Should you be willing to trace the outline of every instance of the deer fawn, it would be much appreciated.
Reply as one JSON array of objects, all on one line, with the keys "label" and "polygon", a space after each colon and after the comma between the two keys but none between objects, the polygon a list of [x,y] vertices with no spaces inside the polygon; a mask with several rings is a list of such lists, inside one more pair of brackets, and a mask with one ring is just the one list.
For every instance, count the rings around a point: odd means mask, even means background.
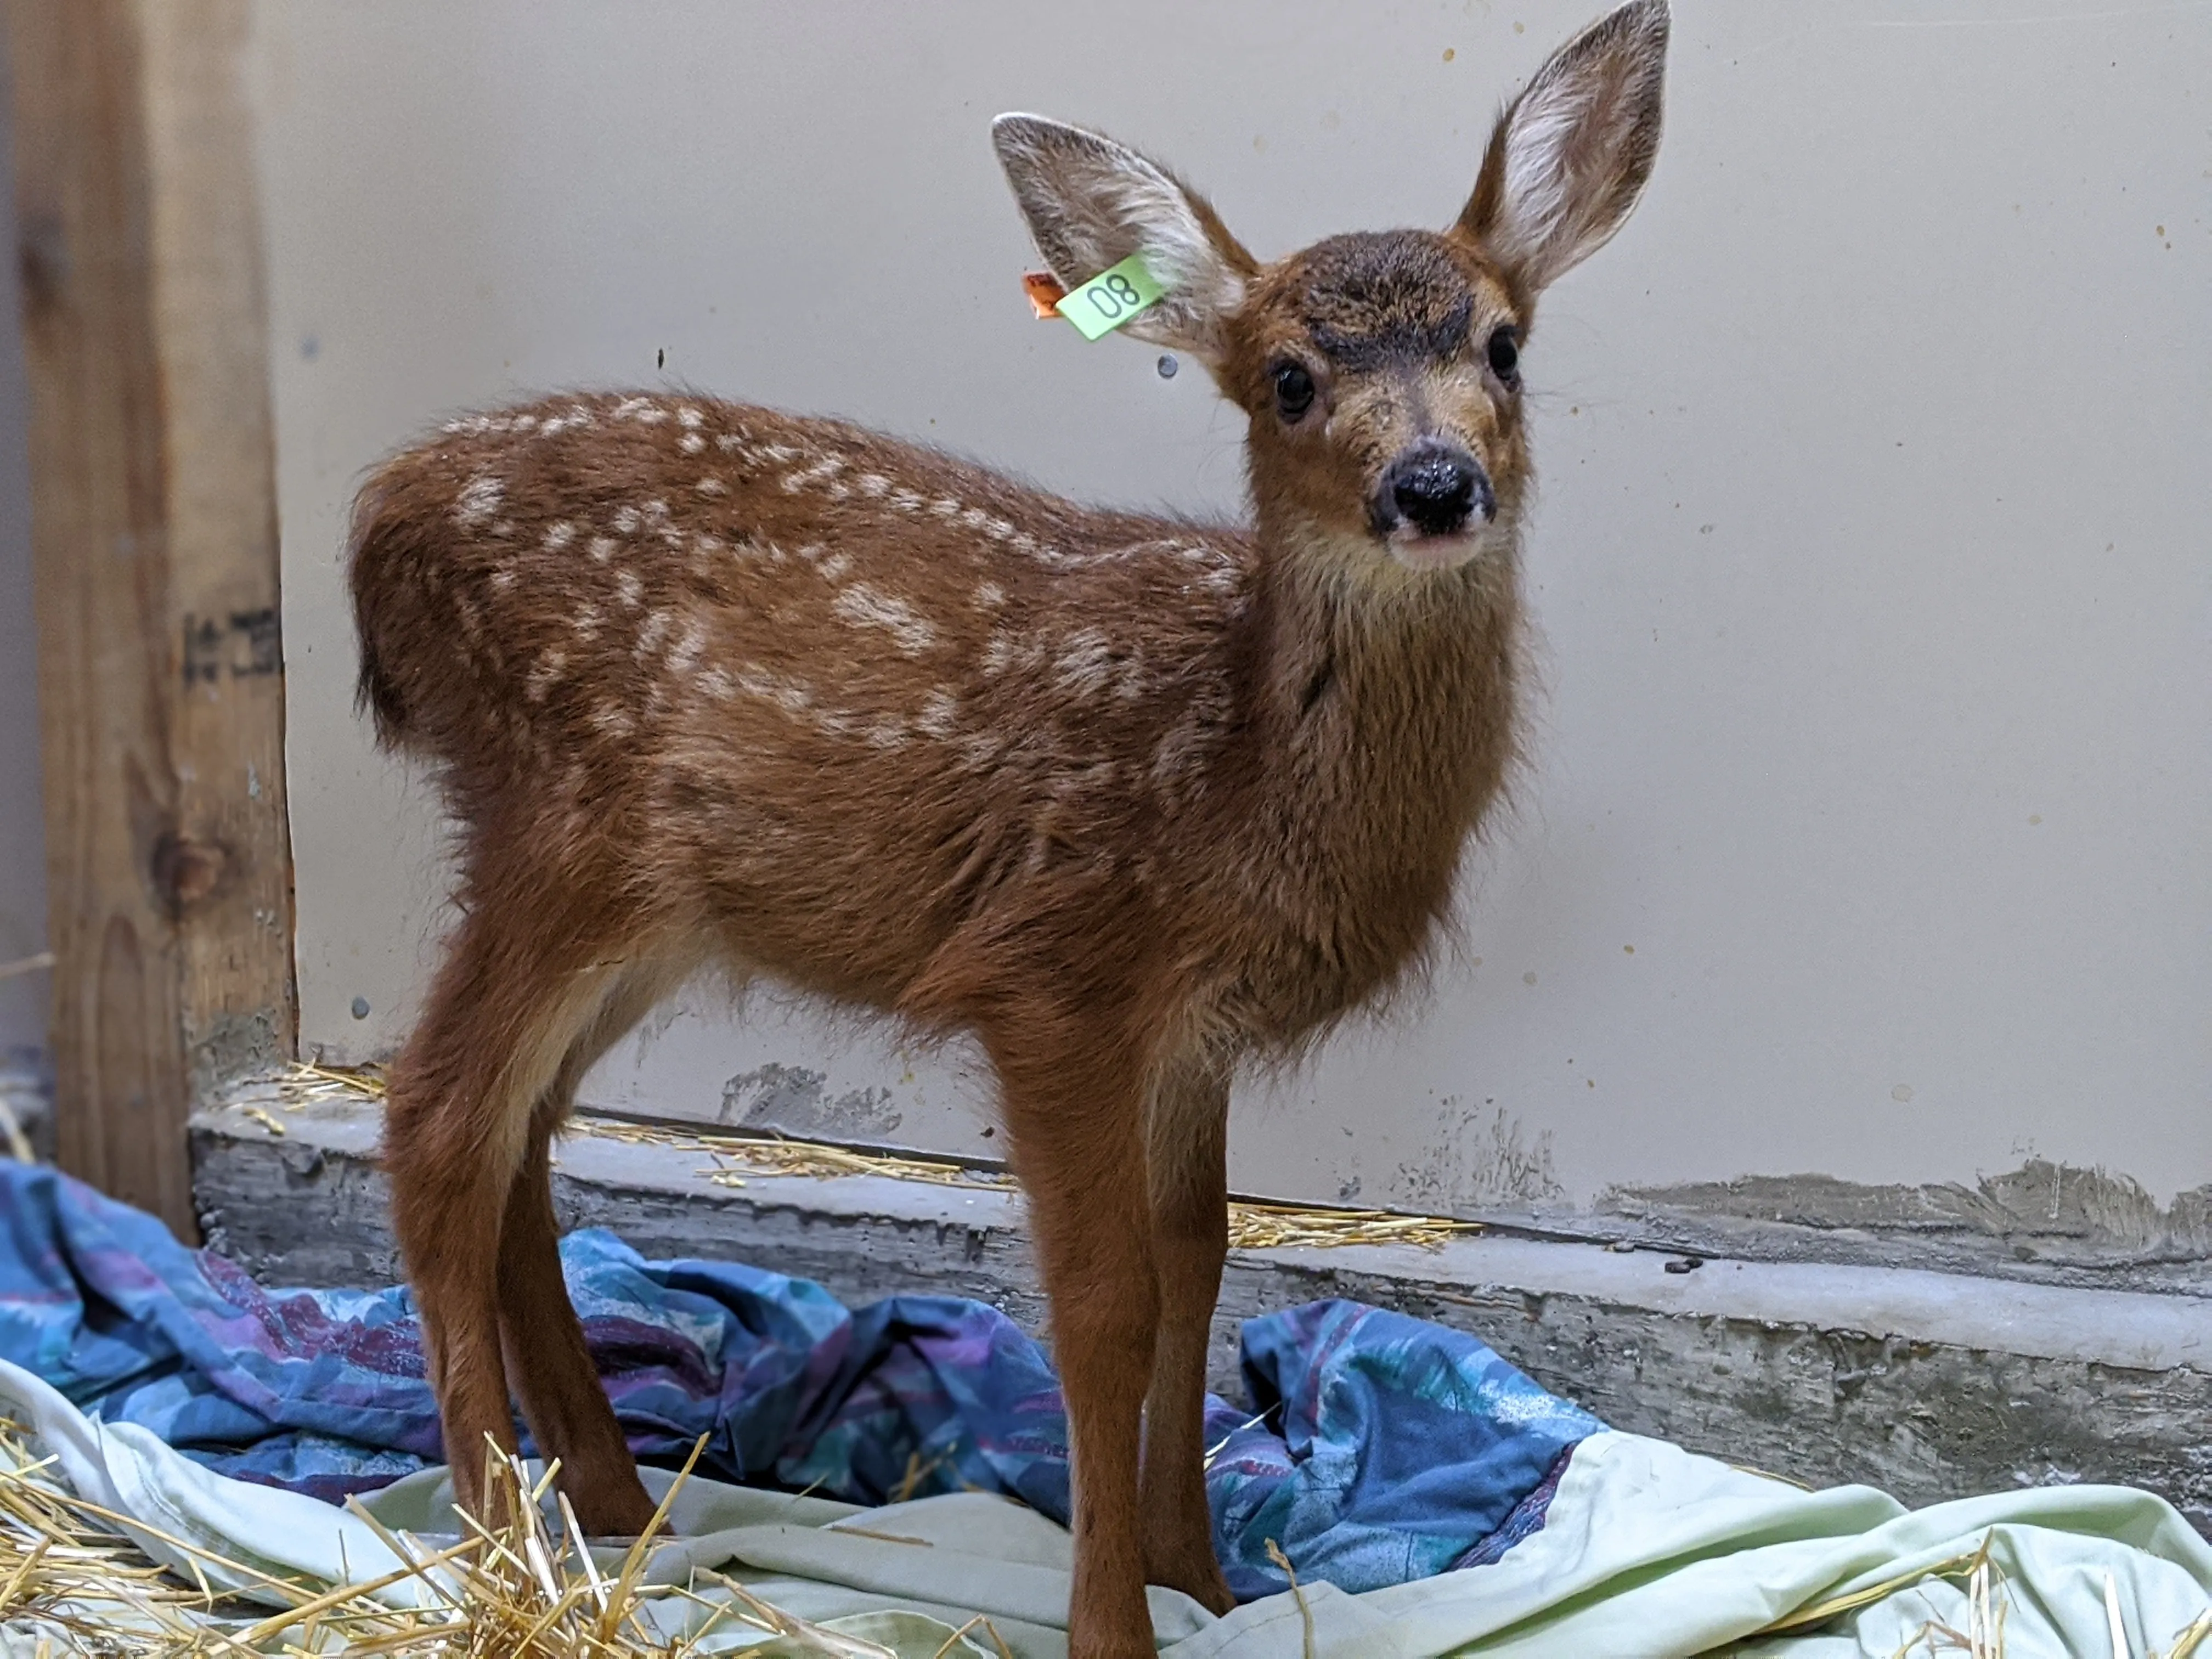
[{"label": "deer fawn", "polygon": [[1069,1640],[1077,1656],[1152,1652],[1147,1581],[1227,1610],[1202,1482],[1201,1381],[1225,1248],[1225,1106],[1237,1060],[1293,1046],[1392,984],[1437,934],[1458,863],[1516,752],[1516,527],[1530,484],[1518,362],[1539,293],[1614,232],[1645,183],[1659,135],[1667,6],[1638,0],[1557,53],[1498,122],[1471,198],[1449,229],[1340,235],[1268,264],[1237,243],[1208,204],[1133,150],[1085,131],[1018,114],[994,124],[996,149],[1045,260],[1071,288],[1138,252],[1166,292],[1127,331],[1195,357],[1248,416],[1251,527],[1162,520],[1079,507],[944,456],[845,425],[680,395],[571,396],[458,421],[378,471],[357,502],[350,566],[366,702],[382,740],[436,762],[459,836],[459,920],[419,1024],[392,1071],[386,1161],[459,1494],[480,1503],[484,1437],[514,1446],[509,1387],[588,1530],[635,1534],[652,1513],[562,1284],[547,1147],[586,1070],[677,983],[710,963],[886,1012],[921,1032],[973,1032],[992,1060],[1034,1221],[1071,1425],[1077,1559]]}]

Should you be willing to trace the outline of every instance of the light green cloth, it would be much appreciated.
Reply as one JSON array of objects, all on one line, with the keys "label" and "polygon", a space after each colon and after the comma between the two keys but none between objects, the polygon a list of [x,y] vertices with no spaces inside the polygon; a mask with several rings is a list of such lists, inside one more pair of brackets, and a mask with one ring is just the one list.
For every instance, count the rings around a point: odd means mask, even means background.
[{"label": "light green cloth", "polygon": [[[1988,1548],[2005,1606],[2007,1659],[2105,1659],[2113,1652],[2106,1610],[2108,1577],[2124,1622],[2131,1659],[2164,1652],[2212,1603],[2212,1552],[2168,1504],[2146,1492],[2102,1486],[2036,1488],[1909,1511],[1869,1487],[1807,1492],[1641,1437],[1604,1432],[1577,1449],[1541,1529],[1492,1565],[1357,1596],[1320,1584],[1248,1605],[1218,1620],[1175,1591],[1149,1592],[1163,1652],[1179,1659],[1431,1659],[1449,1654],[1665,1659],[1715,1650],[1781,1659],[1890,1659],[1933,1622],[1968,1628],[1963,1585],[1924,1578],[1811,1634],[1744,1640],[1788,1613]],[[723,1572],[789,1614],[921,1659],[981,1613],[1019,1659],[1062,1659],[1072,1545],[1065,1530],[1011,1500],[970,1493],[863,1511],[842,1504],[692,1480],[671,1517],[679,1537],[653,1557],[650,1578],[714,1591],[695,1571]],[[308,1583],[368,1580],[396,1564],[370,1527],[328,1504],[211,1475],[140,1431],[91,1424],[36,1378],[0,1361],[0,1401],[32,1429],[74,1489],[177,1538]],[[443,1471],[427,1471],[364,1500],[381,1524],[429,1540],[453,1527]],[[725,1624],[706,1638],[714,1651],[799,1652],[754,1631]],[[667,1632],[705,1620],[705,1610],[675,1598],[655,1604]],[[35,1652],[33,1632],[0,1626],[0,1659]],[[179,1552],[143,1531],[141,1546],[172,1562]],[[990,1655],[990,1639],[970,1638],[949,1653]],[[671,1477],[647,1472],[657,1496]]]}]

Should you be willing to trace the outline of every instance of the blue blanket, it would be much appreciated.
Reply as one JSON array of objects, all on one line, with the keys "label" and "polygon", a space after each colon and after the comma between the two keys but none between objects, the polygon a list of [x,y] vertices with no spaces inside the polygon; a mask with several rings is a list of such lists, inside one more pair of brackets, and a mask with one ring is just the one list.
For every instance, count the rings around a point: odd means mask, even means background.
[{"label": "blue blanket", "polygon": [[[957,1298],[902,1295],[849,1310],[815,1284],[737,1264],[646,1261],[607,1232],[581,1231],[562,1242],[568,1283],[620,1422],[641,1459],[679,1462],[703,1434],[702,1472],[724,1480],[816,1491],[862,1504],[971,1487],[1006,1493],[1064,1522],[1069,1489],[1065,1419],[1056,1379],[1036,1343],[993,1307]],[[406,1290],[266,1290],[221,1255],[183,1248],[159,1221],[51,1170],[0,1161],[0,1355],[43,1376],[88,1413],[143,1425],[219,1473],[338,1499],[441,1461],[439,1427]],[[1218,1546],[1233,1589],[1247,1600],[1286,1587],[1267,1548],[1277,1541],[1301,1576],[1362,1592],[1491,1560],[1537,1528],[1575,1443],[1603,1426],[1462,1333],[1350,1302],[1324,1300],[1248,1322],[1242,1338],[1250,1412],[1208,1397],[1208,1442],[1222,1443],[1207,1474]]]}]

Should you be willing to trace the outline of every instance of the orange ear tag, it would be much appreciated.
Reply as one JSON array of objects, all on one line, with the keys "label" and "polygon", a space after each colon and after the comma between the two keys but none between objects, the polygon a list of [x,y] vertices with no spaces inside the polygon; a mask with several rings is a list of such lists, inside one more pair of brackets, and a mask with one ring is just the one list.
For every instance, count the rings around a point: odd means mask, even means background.
[{"label": "orange ear tag", "polygon": [[1022,280],[1024,289],[1037,319],[1042,320],[1057,320],[1060,314],[1056,308],[1067,291],[1049,272],[1030,272],[1024,274]]}]

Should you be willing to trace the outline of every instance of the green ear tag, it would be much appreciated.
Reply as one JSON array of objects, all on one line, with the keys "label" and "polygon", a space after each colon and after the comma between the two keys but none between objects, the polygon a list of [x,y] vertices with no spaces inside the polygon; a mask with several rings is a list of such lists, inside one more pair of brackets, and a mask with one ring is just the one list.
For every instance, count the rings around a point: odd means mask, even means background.
[{"label": "green ear tag", "polygon": [[1094,341],[1126,323],[1162,298],[1165,291],[1145,265],[1141,254],[1133,254],[1082,284],[1059,301],[1055,308],[1088,340]]}]

